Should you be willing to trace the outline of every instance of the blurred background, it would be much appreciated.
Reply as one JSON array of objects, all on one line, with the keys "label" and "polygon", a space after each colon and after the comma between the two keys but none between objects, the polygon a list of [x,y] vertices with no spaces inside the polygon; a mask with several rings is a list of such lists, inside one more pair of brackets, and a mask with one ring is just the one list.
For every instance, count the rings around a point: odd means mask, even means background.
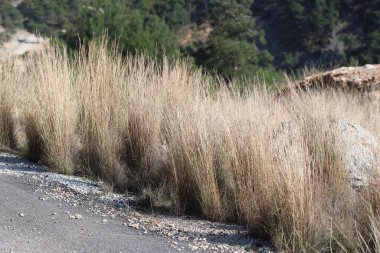
[{"label": "blurred background", "polygon": [[[0,40],[2,44],[0,55],[11,50],[16,54],[22,54],[30,50],[37,44],[49,38],[57,39],[59,43],[66,44],[69,50],[76,50],[80,43],[84,43],[107,32],[110,38],[118,41],[124,54],[142,52],[158,60],[165,54],[170,60],[185,56],[192,65],[203,67],[211,72],[220,74],[228,79],[258,74],[267,79],[283,78],[283,72],[298,73],[306,67],[316,67],[321,70],[344,65],[360,65],[380,62],[380,0],[153,0],[0,0]],[[41,38],[32,35],[39,34]]]}]

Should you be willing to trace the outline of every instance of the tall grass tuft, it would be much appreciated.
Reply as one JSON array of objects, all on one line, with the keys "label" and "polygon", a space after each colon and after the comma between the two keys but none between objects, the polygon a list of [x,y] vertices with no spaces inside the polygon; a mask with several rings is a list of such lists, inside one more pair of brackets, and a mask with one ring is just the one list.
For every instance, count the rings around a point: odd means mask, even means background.
[{"label": "tall grass tuft", "polygon": [[25,79],[25,87],[27,94],[25,105],[23,109],[27,156],[36,161],[41,160],[49,165],[52,170],[62,173],[73,174],[75,167],[75,154],[77,150],[78,137],[76,133],[77,123],[77,107],[76,92],[73,80],[73,70],[68,61],[67,55],[61,51],[58,47],[50,46],[39,54],[31,56],[28,60],[29,66],[24,74],[28,76]]},{"label": "tall grass tuft", "polygon": [[11,59],[1,62],[0,63],[0,145],[7,147],[12,149],[17,148],[16,129],[16,123],[15,119],[16,115],[16,95],[20,80],[22,76],[20,72],[15,65],[15,61]]},{"label": "tall grass tuft", "polygon": [[127,84],[125,78],[127,74],[127,70],[120,55],[116,53],[116,46],[110,46],[103,40],[99,42],[94,42],[89,45],[88,49],[82,48],[77,60],[77,76],[76,83],[78,90],[77,96],[79,116],[79,131],[81,138],[81,159],[88,171],[101,178],[110,185],[116,187],[115,189],[125,190],[127,180],[126,173],[124,166],[121,162],[123,147],[123,137],[122,132],[127,121],[125,114],[125,100],[128,99],[127,92]]}]

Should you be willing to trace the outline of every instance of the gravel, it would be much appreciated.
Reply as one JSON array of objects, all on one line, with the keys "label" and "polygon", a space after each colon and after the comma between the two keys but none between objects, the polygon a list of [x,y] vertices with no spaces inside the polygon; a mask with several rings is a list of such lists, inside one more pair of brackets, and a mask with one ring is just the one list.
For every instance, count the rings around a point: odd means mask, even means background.
[{"label": "gravel", "polygon": [[[128,205],[128,202],[134,200],[133,196],[128,196],[108,192],[103,186],[102,182],[95,182],[87,179],[47,172],[44,167],[31,163],[15,155],[4,153],[0,153],[0,178],[2,175],[8,175],[16,177],[23,177],[28,181],[38,182],[39,187],[34,192],[39,195],[39,201],[45,201],[51,198],[71,206],[84,205],[84,198],[88,204],[86,208],[86,213],[92,213],[99,215],[102,224],[106,225],[120,217],[123,221],[121,225],[137,230],[143,235],[150,234],[159,236],[164,238],[175,251],[206,252],[275,252],[268,246],[268,242],[259,241],[249,237],[245,228],[241,226],[212,222],[195,217],[186,216],[182,217],[142,213],[135,210]],[[67,211],[68,220],[86,220],[86,214],[72,213]],[[53,220],[57,213],[52,213],[51,218]],[[23,218],[23,212],[18,215]]]}]

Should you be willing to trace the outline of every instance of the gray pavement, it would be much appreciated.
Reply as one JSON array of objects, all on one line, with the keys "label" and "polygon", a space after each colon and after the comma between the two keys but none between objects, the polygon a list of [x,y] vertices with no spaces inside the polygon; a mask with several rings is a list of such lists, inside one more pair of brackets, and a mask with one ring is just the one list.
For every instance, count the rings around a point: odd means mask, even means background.
[{"label": "gray pavement", "polygon": [[[41,197],[42,193],[36,191],[40,186],[37,181],[29,180],[22,176],[18,177],[11,175],[0,174],[0,252],[96,252],[176,252],[166,241],[165,238],[152,234],[145,234],[140,231],[125,226],[123,218],[117,217],[106,221],[98,214],[88,211],[88,203],[84,199],[81,204],[74,206],[70,203],[48,198],[42,202]],[[81,214],[80,220],[71,217],[77,214]]]},{"label": "gray pavement", "polygon": [[186,252],[235,253],[254,252],[269,249],[261,241],[249,237],[245,228],[237,225],[212,222],[195,217],[141,213],[127,206],[134,203],[133,196],[120,195],[108,192],[103,183],[89,180],[79,177],[62,175],[49,172],[43,166],[31,163],[16,155],[0,151],[0,253],[7,252],[21,253],[36,252],[116,252]]}]

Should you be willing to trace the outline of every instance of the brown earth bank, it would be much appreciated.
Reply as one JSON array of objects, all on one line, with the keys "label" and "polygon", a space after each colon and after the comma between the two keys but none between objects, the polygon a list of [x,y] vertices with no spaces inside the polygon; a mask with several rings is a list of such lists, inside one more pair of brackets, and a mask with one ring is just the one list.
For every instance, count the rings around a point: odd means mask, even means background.
[{"label": "brown earth bank", "polygon": [[361,93],[377,99],[380,95],[380,64],[373,65],[369,64],[359,67],[343,67],[329,71],[310,75],[303,79],[295,82],[291,82],[289,81],[287,86],[279,91],[280,95],[296,93],[294,92],[298,91],[315,90],[332,88]]}]

